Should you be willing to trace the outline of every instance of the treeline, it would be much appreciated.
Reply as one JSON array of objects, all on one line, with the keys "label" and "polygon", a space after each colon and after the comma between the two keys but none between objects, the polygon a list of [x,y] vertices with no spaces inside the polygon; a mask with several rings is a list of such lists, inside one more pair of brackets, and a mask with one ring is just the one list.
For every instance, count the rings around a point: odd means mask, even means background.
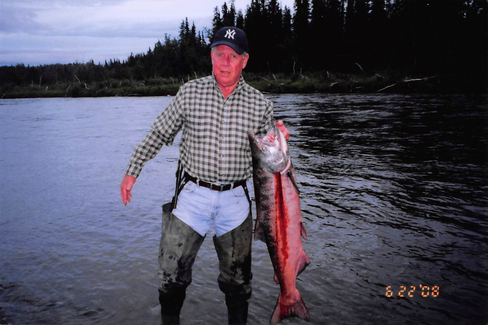
[{"label": "treeline", "polygon": [[287,7],[282,8],[277,0],[253,0],[244,13],[236,12],[232,2],[229,8],[225,2],[221,11],[214,9],[213,33],[220,27],[233,24],[245,30],[248,36],[251,54],[248,69],[255,72],[286,73],[296,73],[300,71],[335,71],[348,72],[358,70],[358,65],[364,69],[382,69],[386,68],[403,69],[424,73],[435,73],[450,70],[470,68],[476,70],[486,68],[487,14],[487,0],[433,0],[295,0],[293,16]]},{"label": "treeline", "polygon": [[296,79],[311,73],[325,80],[335,73],[357,73],[385,78],[384,73],[427,76],[432,75],[452,76],[453,82],[476,84],[486,90],[487,54],[487,0],[445,0],[441,1],[417,0],[296,0],[293,11],[276,0],[252,0],[244,12],[235,8],[234,0],[214,9],[213,28],[197,32],[195,25],[183,19],[177,39],[167,35],[145,53],[132,54],[124,61],[116,59],[97,64],[92,60],[86,63],[62,64],[35,66],[16,65],[0,67],[1,96],[16,87],[47,89],[59,89],[59,95],[75,96],[89,90],[105,95],[118,94],[110,89],[142,87],[160,87],[168,84],[173,91],[181,82],[211,73],[211,65],[209,56],[211,40],[218,28],[233,25],[245,30],[248,36],[251,57],[246,73],[259,73],[263,79],[280,74]]}]

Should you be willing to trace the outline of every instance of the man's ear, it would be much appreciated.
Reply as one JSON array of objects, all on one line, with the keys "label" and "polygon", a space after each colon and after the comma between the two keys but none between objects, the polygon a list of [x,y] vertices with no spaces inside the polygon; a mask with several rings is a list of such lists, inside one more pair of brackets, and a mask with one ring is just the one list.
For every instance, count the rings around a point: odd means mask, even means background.
[{"label": "man's ear", "polygon": [[244,69],[247,65],[249,58],[249,54],[247,54],[243,60],[244,62],[243,61],[243,65],[242,69]]}]

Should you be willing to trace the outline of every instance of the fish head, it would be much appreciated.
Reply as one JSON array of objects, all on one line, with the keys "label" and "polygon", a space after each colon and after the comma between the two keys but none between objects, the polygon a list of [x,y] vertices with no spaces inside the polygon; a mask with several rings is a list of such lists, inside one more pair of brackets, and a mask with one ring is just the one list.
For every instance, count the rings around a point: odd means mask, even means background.
[{"label": "fish head", "polygon": [[285,137],[276,125],[273,126],[264,137],[260,138],[256,136],[251,132],[248,133],[250,141],[252,154],[254,159],[258,160],[262,168],[267,171],[274,174],[280,172],[285,169],[289,161],[288,146]]}]

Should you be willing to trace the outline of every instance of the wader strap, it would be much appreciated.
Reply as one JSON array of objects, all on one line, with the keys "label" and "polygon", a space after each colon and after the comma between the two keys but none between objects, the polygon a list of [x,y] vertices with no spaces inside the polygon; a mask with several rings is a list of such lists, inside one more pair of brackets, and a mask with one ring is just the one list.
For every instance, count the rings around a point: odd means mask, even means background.
[{"label": "wader strap", "polygon": [[178,163],[178,167],[175,174],[176,177],[175,192],[174,196],[172,200],[173,205],[173,209],[176,209],[179,194],[184,187],[188,181],[189,180],[184,179],[183,176],[183,169],[181,166],[181,162],[179,159]]},{"label": "wader strap", "polygon": [[252,207],[252,202],[250,196],[249,191],[247,187],[247,182],[244,182],[244,184],[242,184],[242,186],[244,190],[249,203],[250,207]]}]

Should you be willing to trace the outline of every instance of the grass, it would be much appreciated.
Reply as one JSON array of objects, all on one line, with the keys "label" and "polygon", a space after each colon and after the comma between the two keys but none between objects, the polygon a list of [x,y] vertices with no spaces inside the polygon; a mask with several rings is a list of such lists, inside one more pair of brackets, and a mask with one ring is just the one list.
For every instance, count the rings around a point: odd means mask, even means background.
[{"label": "grass", "polygon": [[[244,73],[244,77],[247,83],[265,93],[362,93],[385,92],[411,93],[415,92],[444,93],[467,92],[486,92],[486,82],[477,83],[465,76],[454,76],[418,75],[412,76],[400,71],[393,72],[387,71],[380,71],[369,74],[363,72],[357,73],[334,73],[325,71],[323,72],[287,75],[283,74],[271,74],[267,75],[248,73]],[[169,78],[155,78],[142,81],[135,81],[127,79],[88,83],[79,82],[61,83],[40,86],[30,85],[23,87],[5,85],[0,87],[0,98],[69,97],[102,97],[125,96],[162,96],[175,95],[181,85],[188,80]]]}]

